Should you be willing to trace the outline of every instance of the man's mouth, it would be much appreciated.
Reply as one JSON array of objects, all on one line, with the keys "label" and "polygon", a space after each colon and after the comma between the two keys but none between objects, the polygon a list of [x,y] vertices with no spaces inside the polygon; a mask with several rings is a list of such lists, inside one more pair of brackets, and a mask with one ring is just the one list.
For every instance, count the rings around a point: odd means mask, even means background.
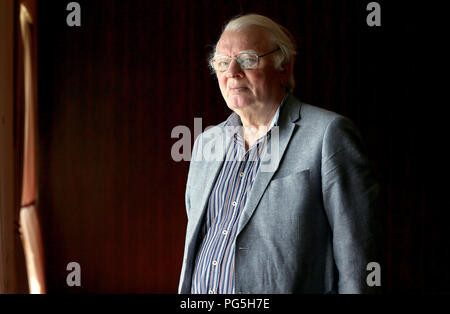
[{"label": "man's mouth", "polygon": [[231,90],[229,91],[235,92],[237,93],[246,91],[248,89],[245,87],[234,87],[229,89]]}]

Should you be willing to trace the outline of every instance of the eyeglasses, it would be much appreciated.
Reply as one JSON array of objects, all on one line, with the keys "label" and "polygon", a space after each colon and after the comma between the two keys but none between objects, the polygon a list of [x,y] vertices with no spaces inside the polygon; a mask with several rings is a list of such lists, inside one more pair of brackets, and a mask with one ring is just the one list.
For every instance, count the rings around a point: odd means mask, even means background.
[{"label": "eyeglasses", "polygon": [[281,49],[279,46],[278,48],[262,55],[258,55],[254,53],[244,52],[239,53],[236,57],[231,57],[220,55],[215,56],[210,62],[211,67],[218,72],[222,72],[226,71],[231,63],[231,61],[235,59],[243,70],[251,69],[255,69],[259,62],[259,58],[261,58],[271,54]]}]

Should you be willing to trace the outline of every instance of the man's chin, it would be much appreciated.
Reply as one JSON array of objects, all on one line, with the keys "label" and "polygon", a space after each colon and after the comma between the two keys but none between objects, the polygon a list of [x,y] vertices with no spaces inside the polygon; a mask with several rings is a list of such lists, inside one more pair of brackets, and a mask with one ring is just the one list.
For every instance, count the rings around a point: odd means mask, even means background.
[{"label": "man's chin", "polygon": [[227,102],[229,108],[233,110],[236,109],[242,109],[247,107],[251,105],[254,102],[252,102],[248,99],[245,97],[240,97],[232,96],[231,98],[230,96]]}]

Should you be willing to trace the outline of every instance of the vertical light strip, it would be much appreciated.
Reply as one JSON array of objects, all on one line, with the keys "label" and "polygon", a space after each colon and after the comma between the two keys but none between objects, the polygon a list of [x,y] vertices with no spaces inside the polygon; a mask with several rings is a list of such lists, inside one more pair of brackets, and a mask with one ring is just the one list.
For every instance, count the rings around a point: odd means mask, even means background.
[{"label": "vertical light strip", "polygon": [[44,260],[42,239],[36,207],[35,156],[36,152],[35,147],[35,131],[36,125],[35,121],[36,103],[34,97],[34,92],[32,58],[32,25],[33,21],[29,12],[25,6],[21,3],[20,8],[20,18],[21,32],[24,51],[24,110],[25,114],[24,125],[24,144],[23,167],[23,176],[20,217],[20,222],[22,241],[24,249],[29,287],[30,293],[34,294],[45,293]]},{"label": "vertical light strip", "polygon": [[20,19],[22,39],[24,51],[24,95],[24,111],[25,115],[24,124],[24,138],[23,173],[22,190],[21,205],[25,206],[35,202],[35,173],[34,164],[35,160],[34,133],[34,106],[32,60],[32,36],[31,27],[33,22],[31,16],[25,6],[21,3],[20,10]]}]

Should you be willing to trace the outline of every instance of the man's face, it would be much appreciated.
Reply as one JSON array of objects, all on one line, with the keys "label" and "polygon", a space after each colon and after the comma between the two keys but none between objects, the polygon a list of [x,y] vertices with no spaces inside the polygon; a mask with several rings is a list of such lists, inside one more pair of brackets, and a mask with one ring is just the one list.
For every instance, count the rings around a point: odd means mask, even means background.
[{"label": "man's face", "polygon": [[[286,74],[275,69],[273,59],[273,55],[281,52],[279,51],[259,59],[259,63],[256,69],[252,69],[242,70],[239,64],[236,60],[232,60],[227,71],[221,72],[217,72],[217,76],[221,92],[229,108],[238,113],[245,113],[250,114],[264,107],[278,105],[285,91],[282,85],[282,79],[286,80]],[[277,48],[271,41],[267,32],[263,28],[256,26],[252,26],[239,31],[227,31],[223,33],[216,47],[216,55],[222,55],[233,57],[244,51],[251,51],[259,55],[265,54]]]}]

